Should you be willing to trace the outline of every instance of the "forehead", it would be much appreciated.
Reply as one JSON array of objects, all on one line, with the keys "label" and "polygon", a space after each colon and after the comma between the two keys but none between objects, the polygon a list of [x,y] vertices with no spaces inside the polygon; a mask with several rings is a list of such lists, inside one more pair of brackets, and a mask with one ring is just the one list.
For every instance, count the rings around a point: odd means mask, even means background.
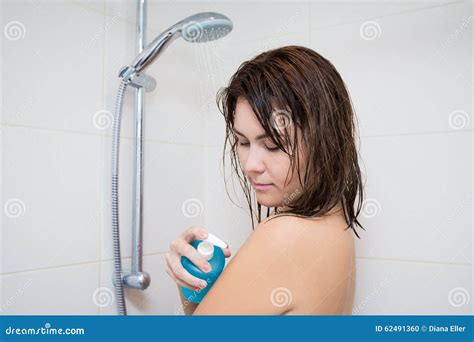
[{"label": "forehead", "polygon": [[241,132],[246,133],[246,131],[252,132],[256,130],[259,131],[263,131],[263,128],[257,118],[257,117],[250,104],[245,98],[239,97],[237,101],[235,112],[234,121],[234,128]]},{"label": "forehead", "polygon": [[[239,97],[237,101],[234,118],[233,127],[233,132],[240,135],[243,135],[249,138],[261,139],[268,136],[258,119],[249,102],[244,97]],[[289,137],[293,136],[294,127],[289,120],[290,124],[281,125],[280,121],[278,120],[281,115],[278,110],[270,114],[268,118],[268,125],[272,125],[278,131],[280,136],[285,136],[288,134]]]}]

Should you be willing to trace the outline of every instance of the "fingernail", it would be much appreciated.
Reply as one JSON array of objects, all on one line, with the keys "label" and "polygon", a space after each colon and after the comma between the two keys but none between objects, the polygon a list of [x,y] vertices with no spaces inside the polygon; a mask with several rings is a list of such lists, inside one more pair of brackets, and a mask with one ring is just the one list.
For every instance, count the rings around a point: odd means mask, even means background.
[{"label": "fingernail", "polygon": [[207,264],[203,266],[204,271],[209,272],[211,269],[210,265],[208,264]]},{"label": "fingernail", "polygon": [[201,282],[200,283],[200,287],[204,288],[205,287],[207,286],[207,282],[203,281]]}]

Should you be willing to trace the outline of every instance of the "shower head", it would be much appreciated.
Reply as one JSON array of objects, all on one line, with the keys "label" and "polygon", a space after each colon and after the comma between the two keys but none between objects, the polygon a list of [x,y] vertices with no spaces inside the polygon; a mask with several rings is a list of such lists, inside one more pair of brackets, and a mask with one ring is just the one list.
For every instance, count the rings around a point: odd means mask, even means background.
[{"label": "shower head", "polygon": [[170,43],[174,40],[180,37],[189,42],[197,42],[197,43],[210,41],[218,39],[226,35],[232,30],[233,26],[232,21],[227,17],[221,14],[213,12],[203,12],[195,14],[184,19],[167,29],[151,42],[145,48],[134,60],[129,67],[123,69],[121,73],[121,77],[129,76],[133,73],[138,73],[154,61],[154,59],[161,55]]},{"label": "shower head", "polygon": [[215,40],[227,35],[233,29],[232,21],[222,14],[211,12],[204,12],[195,14],[185,19],[176,25],[181,24],[181,34],[184,39],[189,42],[205,42]]}]

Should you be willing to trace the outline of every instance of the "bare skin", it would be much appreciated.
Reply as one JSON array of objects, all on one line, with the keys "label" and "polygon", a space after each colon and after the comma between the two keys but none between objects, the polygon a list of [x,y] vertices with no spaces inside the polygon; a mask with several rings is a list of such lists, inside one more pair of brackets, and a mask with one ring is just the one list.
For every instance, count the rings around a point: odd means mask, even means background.
[{"label": "bare skin", "polygon": [[[199,305],[187,302],[179,290],[185,314],[208,315],[351,315],[355,288],[355,253],[353,231],[345,229],[346,225],[341,205],[339,203],[329,214],[319,218],[302,218],[278,214],[260,223],[250,235],[232,259]],[[257,200],[264,206],[283,208],[288,194],[296,194],[302,191],[295,173],[287,182],[286,177],[290,165],[288,156],[282,150],[275,150],[269,138],[260,138],[264,131],[247,101],[239,98],[236,109],[234,128],[239,140],[238,154],[241,165],[247,178],[253,182],[270,185],[264,189],[256,189]],[[195,226],[188,229],[177,239],[172,242],[166,257],[168,274],[179,285],[195,290],[199,288],[199,279],[189,274],[181,265],[180,259],[183,254],[204,271],[206,262],[189,243],[197,239],[205,238],[207,233],[203,227]],[[231,253],[228,247],[223,254],[229,258]],[[301,148],[303,159],[306,152]]]},{"label": "bare skin", "polygon": [[214,314],[229,315],[351,315],[355,286],[355,261],[353,233],[349,230],[344,230],[346,224],[340,215],[332,215],[326,218],[308,219],[284,216],[265,221],[259,224],[226,267],[224,271],[202,301],[193,312],[194,315],[210,315]]}]

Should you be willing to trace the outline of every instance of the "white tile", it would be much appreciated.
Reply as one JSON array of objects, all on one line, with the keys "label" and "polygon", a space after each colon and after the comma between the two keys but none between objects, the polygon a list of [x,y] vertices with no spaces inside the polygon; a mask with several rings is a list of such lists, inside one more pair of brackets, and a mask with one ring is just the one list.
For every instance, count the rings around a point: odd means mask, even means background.
[{"label": "white tile", "polygon": [[0,279],[1,289],[3,296],[0,314],[5,315],[97,315],[100,311],[94,303],[94,294],[99,284],[99,263],[80,265],[6,275],[2,275]]},{"label": "white tile", "polygon": [[309,3],[304,1],[280,2],[267,3],[258,1],[242,3],[237,1],[233,2],[219,2],[215,7],[215,11],[224,13],[233,21],[234,27],[232,34],[236,39],[244,41],[257,40],[289,34],[305,34],[309,28]]},{"label": "white tile", "polygon": [[353,315],[467,315],[472,313],[472,267],[436,264],[357,259],[356,292],[353,307]]},{"label": "white tile", "polygon": [[[183,19],[196,13],[210,11],[224,14],[233,21],[233,30],[231,34],[239,40],[255,40],[272,35],[278,35],[305,31],[309,26],[308,20],[309,6],[308,2],[302,1],[282,1],[273,2],[251,1],[246,2],[236,1],[149,1],[148,8],[148,25],[159,33]],[[107,15],[112,17],[117,16],[126,20],[131,23],[135,24],[136,8],[135,3],[123,1],[106,2]]]},{"label": "white tile", "polygon": [[[164,254],[144,256],[143,263],[143,269],[151,276],[151,283],[145,291],[134,289],[125,288],[124,290],[128,315],[177,315],[183,313],[180,311],[181,303],[178,290],[176,283],[167,275],[165,268],[166,263]],[[103,292],[108,294],[109,290],[114,291],[112,280],[113,269],[113,265],[112,261],[102,262],[101,275],[101,287],[104,288]],[[105,301],[101,304],[100,311],[101,315],[117,315],[117,305],[114,293],[111,301]],[[129,263],[125,260],[122,262],[126,265]]]},{"label": "white tile", "polygon": [[471,259],[472,245],[472,225],[471,216],[473,199],[471,186],[472,136],[471,132],[455,132],[450,134],[434,134],[371,138],[362,139],[360,164],[366,178],[364,206],[360,216],[361,223],[366,227],[366,231],[360,230],[362,239],[357,241],[358,255],[366,257],[376,257],[444,262],[468,263]]},{"label": "white tile", "polygon": [[[4,149],[3,134],[6,127],[0,126],[0,151],[2,151],[0,154],[0,188],[3,189],[4,187],[4,168],[3,153]],[[3,223],[5,219],[4,216],[5,212],[3,206],[0,210],[0,220],[1,224],[0,231],[0,247],[1,245],[3,250],[4,243],[3,234],[4,229],[3,228],[4,224]],[[0,263],[0,274],[4,274],[4,264],[2,260]],[[3,195],[3,191],[0,191],[0,203],[4,203]],[[3,303],[1,291],[0,293],[0,301]],[[2,254],[0,252],[0,257]],[[2,257],[3,261],[3,255]]]},{"label": "white tile", "polygon": [[206,147],[207,155],[206,187],[205,191],[206,201],[206,206],[212,214],[206,215],[204,228],[228,242],[233,256],[235,254],[252,232],[252,224],[248,206],[239,182],[230,168],[230,160],[228,155],[226,161],[226,182],[224,179],[222,160],[222,149],[217,147]]},{"label": "white tile", "polygon": [[103,106],[103,59],[104,15],[67,2],[10,2],[3,6],[3,15],[5,22],[18,21],[16,25],[24,35],[23,39],[9,40],[6,35],[2,35],[2,82],[7,85],[2,91],[4,100],[2,118],[3,123],[26,125],[38,127],[90,132],[99,132],[94,123],[94,116]]},{"label": "white tile", "polygon": [[[73,3],[79,6],[92,10],[102,13],[105,13],[105,2],[109,2],[114,0],[72,0]],[[70,0],[62,0],[66,2]]]},{"label": "white tile", "polygon": [[[118,75],[121,68],[129,64],[135,56],[135,28],[130,24],[119,20],[115,17],[106,17],[110,24],[108,29],[105,33],[104,72],[104,84],[105,102],[102,109],[105,115],[113,116],[115,110],[117,93],[120,83],[120,79]],[[135,92],[134,88],[128,87],[124,97],[121,125],[121,135],[124,137],[133,137],[134,106]],[[105,133],[112,134],[113,126],[113,121],[109,120],[102,126]],[[149,106],[145,106],[145,111],[148,112]]]},{"label": "white tile", "polygon": [[[201,81],[210,70],[203,68],[198,59],[200,52],[192,45],[178,39],[151,65],[144,69],[146,73],[155,78],[157,85],[155,90],[145,94],[145,139],[151,138],[161,140],[199,144],[203,141],[202,130],[204,123],[203,116],[205,109],[203,97],[204,86]],[[135,49],[135,29],[133,25],[120,21],[116,21],[107,32],[105,79],[105,111],[114,112],[118,86],[120,81],[118,73],[122,67],[130,64],[136,56]],[[134,137],[134,107],[135,89],[128,87],[125,98],[122,125],[122,136]],[[112,129],[111,124],[106,131],[110,133]],[[207,57],[206,61],[212,62],[211,57]]]},{"label": "white tile", "polygon": [[[258,39],[252,36],[242,37],[232,34],[220,40],[204,44],[190,44],[181,39],[174,41],[161,56],[145,71],[157,80],[157,88],[152,92],[146,94],[145,137],[176,142],[216,144],[222,136],[214,134],[214,129],[222,132],[222,116],[219,112],[215,103],[217,91],[228,83],[229,79],[241,63],[261,52],[279,46],[293,44],[308,45],[308,29],[301,30],[279,30]],[[118,84],[118,70],[125,65],[130,64],[135,57],[135,28],[133,24],[118,20],[116,14],[108,19],[114,23],[106,33],[106,101],[105,110],[113,112]],[[129,137],[133,136],[133,116],[134,91],[128,91],[125,98],[122,135]],[[147,41],[150,41],[161,32],[163,28],[157,29],[150,24]],[[121,2],[109,4],[112,10],[127,12],[120,8]],[[183,4],[172,3],[173,12],[182,8]],[[203,135],[202,130],[206,124],[208,133]],[[199,4],[194,4],[190,7],[186,7],[186,11],[192,11],[193,6]],[[246,39],[246,43],[241,43],[238,39]],[[151,4],[149,12],[154,14]],[[291,21],[299,21],[294,17]],[[167,12],[167,19],[171,14]],[[107,131],[111,131],[110,125]]]},{"label": "white tile", "polygon": [[311,29],[319,29],[366,19],[395,15],[449,4],[460,1],[449,1],[445,0],[435,1],[401,1],[397,0],[381,1],[369,1],[363,0],[345,1],[312,0],[310,7]]},{"label": "white tile", "polygon": [[[471,105],[472,85],[470,77],[472,69],[471,55],[472,36],[470,28],[471,22],[467,18],[471,10],[470,2],[408,13],[402,15],[385,17],[375,20],[380,29],[374,28],[372,32],[379,32],[381,36],[372,40],[363,40],[360,31],[364,21],[311,32],[311,47],[333,63],[347,84],[359,120],[361,136],[436,131],[443,131],[452,129],[450,114],[460,109],[461,114],[457,114],[459,121],[454,121],[455,126],[466,129],[472,128],[472,109]],[[376,37],[368,34],[364,37]]]},{"label": "white tile", "polygon": [[99,259],[101,208],[101,175],[103,171],[100,150],[100,137],[32,129],[10,127],[3,130],[2,134],[3,164],[2,209],[4,214],[2,223],[3,237],[2,260],[3,272],[12,272],[94,260]]},{"label": "white tile", "polygon": [[[204,152],[202,147],[146,142],[145,147],[143,205],[143,249],[146,254],[167,251],[171,241],[179,236],[185,229],[194,224],[203,224],[206,215],[213,215],[204,205],[203,193],[205,186],[204,163]],[[120,225],[122,256],[127,258],[131,254],[132,196],[132,170],[131,154],[130,158],[124,157],[121,160],[122,169],[128,169],[119,175],[119,184]],[[102,260],[112,258],[112,250],[110,212],[110,202],[104,209]],[[107,184],[106,192],[109,199],[110,188]]]}]

